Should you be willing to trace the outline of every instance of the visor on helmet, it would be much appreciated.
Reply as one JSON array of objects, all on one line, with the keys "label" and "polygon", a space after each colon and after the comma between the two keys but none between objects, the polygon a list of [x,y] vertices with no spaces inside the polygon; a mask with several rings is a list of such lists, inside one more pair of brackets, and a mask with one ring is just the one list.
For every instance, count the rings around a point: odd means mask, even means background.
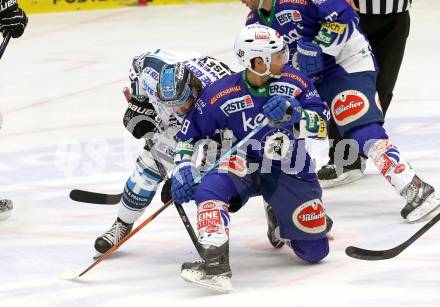
[{"label": "visor on helmet", "polygon": [[182,63],[178,63],[173,65],[165,64],[163,67],[159,76],[159,80],[157,86],[157,90],[158,96],[162,103],[170,107],[174,106],[178,106],[186,103],[187,102],[191,92],[189,85],[190,81],[190,73]]}]

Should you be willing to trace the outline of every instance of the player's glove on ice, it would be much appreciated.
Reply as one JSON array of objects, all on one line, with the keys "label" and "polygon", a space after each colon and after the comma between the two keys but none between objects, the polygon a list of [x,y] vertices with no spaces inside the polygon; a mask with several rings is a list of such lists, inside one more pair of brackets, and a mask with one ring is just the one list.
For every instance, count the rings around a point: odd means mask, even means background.
[{"label": "player's glove on ice", "polygon": [[27,17],[24,11],[17,6],[19,5],[13,5],[1,13],[0,18],[0,32],[9,32],[14,39],[20,37],[23,33],[28,21]]},{"label": "player's glove on ice", "polygon": [[263,107],[263,112],[265,116],[269,119],[269,125],[274,126],[279,126],[288,127],[300,121],[302,116],[302,109],[299,103],[295,98],[277,95],[275,95],[268,100]]},{"label": "player's glove on ice", "polygon": [[174,171],[172,179],[171,190],[174,200],[179,203],[183,203],[188,202],[193,199],[196,187],[194,183],[195,179],[201,175],[193,163],[189,160],[184,160],[178,163]]},{"label": "player's glove on ice", "polygon": [[298,65],[301,71],[305,73],[310,76],[319,72],[323,70],[324,64],[322,53],[322,50],[318,44],[314,42],[307,42],[300,39],[297,44],[297,52],[298,50],[297,59]]}]

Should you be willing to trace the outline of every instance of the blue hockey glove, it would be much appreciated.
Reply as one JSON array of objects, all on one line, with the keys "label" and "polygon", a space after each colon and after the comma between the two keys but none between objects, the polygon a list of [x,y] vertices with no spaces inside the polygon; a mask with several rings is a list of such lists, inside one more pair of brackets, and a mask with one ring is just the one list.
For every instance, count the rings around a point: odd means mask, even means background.
[{"label": "blue hockey glove", "polygon": [[193,163],[189,160],[184,160],[179,162],[175,170],[171,179],[172,183],[171,186],[171,190],[174,200],[179,203],[183,203],[188,202],[193,199],[196,186],[194,183],[195,180],[200,174]]},{"label": "blue hockey glove", "polygon": [[324,66],[324,63],[322,55],[322,51],[321,47],[317,44],[313,42],[306,42],[299,39],[297,46],[298,53],[297,60],[300,70],[307,74],[309,77],[323,70]]},{"label": "blue hockey glove", "polygon": [[265,116],[269,119],[269,125],[274,126],[291,126],[296,123],[300,122],[302,115],[302,109],[299,102],[295,98],[277,95],[275,95],[268,100],[263,107],[263,112]]}]

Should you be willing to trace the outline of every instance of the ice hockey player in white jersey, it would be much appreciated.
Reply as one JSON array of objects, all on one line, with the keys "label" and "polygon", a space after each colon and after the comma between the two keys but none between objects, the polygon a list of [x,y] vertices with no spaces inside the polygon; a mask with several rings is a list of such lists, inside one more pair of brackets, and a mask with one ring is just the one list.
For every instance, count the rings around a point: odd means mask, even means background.
[{"label": "ice hockey player in white jersey", "polygon": [[[129,74],[131,85],[131,93],[127,94],[128,106],[123,121],[125,126],[135,138],[153,139],[155,152],[160,159],[167,172],[174,166],[174,155],[176,143],[174,136],[180,129],[183,116],[192,106],[201,89],[211,83],[231,73],[229,67],[223,63],[213,58],[205,56],[194,57],[194,55],[161,49],[143,52],[140,56],[134,57]],[[163,180],[151,152],[151,148],[147,145],[137,159],[135,169],[126,183],[116,219],[110,229],[96,239],[94,247],[98,253],[104,253],[113,246],[130,232],[134,223],[143,213],[152,200],[161,181]],[[174,64],[179,61],[177,68],[181,73],[175,81],[179,85],[170,97],[164,97],[158,94],[156,89],[159,75],[166,64]],[[168,187],[162,187],[162,201],[166,201],[172,197]]]}]

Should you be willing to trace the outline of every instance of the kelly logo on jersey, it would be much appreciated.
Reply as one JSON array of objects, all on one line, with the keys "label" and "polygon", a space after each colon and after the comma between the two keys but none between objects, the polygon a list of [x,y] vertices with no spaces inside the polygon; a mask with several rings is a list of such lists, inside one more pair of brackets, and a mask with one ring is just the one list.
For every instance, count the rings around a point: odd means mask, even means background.
[{"label": "kelly logo on jersey", "polygon": [[254,129],[264,121],[265,117],[262,113],[258,113],[254,118],[250,117],[251,118],[246,118],[245,112],[242,113],[243,129],[245,133],[246,131],[247,133],[248,129],[252,130]]},{"label": "kelly logo on jersey", "polygon": [[298,22],[302,21],[302,17],[299,11],[297,10],[284,10],[276,14],[275,15],[275,16],[279,24],[282,26],[290,22]]},{"label": "kelly logo on jersey", "polygon": [[276,95],[280,95],[293,97],[297,97],[302,94],[302,90],[298,87],[292,84],[284,82],[274,82],[270,84],[269,89],[269,95],[271,96]]},{"label": "kelly logo on jersey", "polygon": [[246,95],[246,96],[228,100],[220,107],[226,116],[228,116],[233,113],[239,112],[246,109],[253,108],[254,106],[253,101],[250,95]]}]

